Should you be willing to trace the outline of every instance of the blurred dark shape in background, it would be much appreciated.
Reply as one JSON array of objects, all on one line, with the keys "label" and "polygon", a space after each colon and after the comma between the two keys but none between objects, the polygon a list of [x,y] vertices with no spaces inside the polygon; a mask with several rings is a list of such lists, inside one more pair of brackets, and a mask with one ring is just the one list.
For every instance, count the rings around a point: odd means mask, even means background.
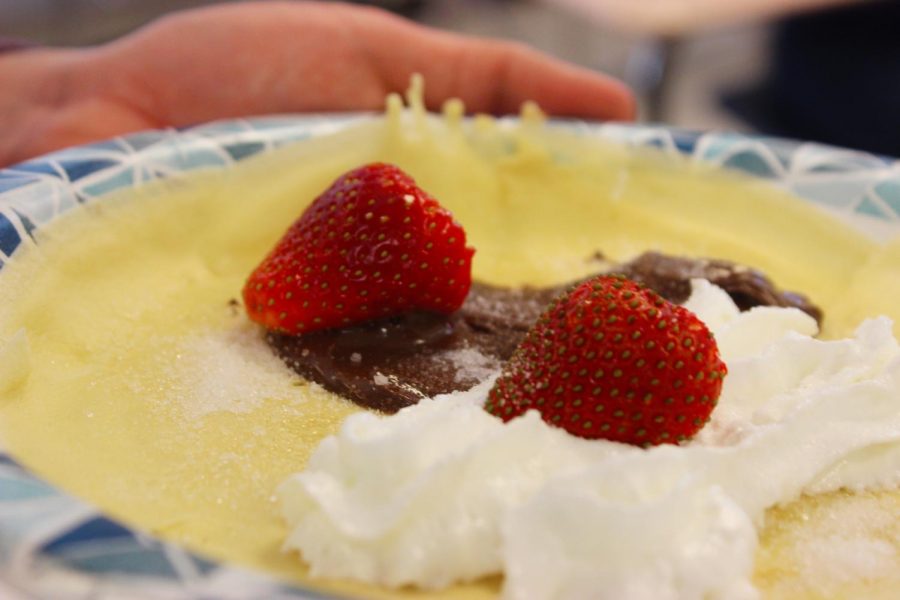
[{"label": "blurred dark shape in background", "polygon": [[427,2],[427,0],[350,0],[357,4],[367,5],[382,8],[409,17],[415,17],[416,12],[422,8]]},{"label": "blurred dark shape in background", "polygon": [[900,157],[900,1],[882,0],[795,16],[784,20],[776,26],[768,75],[760,84],[745,91],[725,96],[725,103],[757,130],[769,134],[817,141]]},{"label": "blurred dark shape in background", "polygon": [[[555,56],[626,80],[640,94],[643,118],[693,129],[728,129],[757,132],[833,144],[900,157],[900,0],[858,0],[845,7],[808,12],[776,22],[749,22],[699,30],[686,29],[674,35],[637,28],[627,31],[622,23],[591,19],[548,0],[360,0],[356,3],[379,6],[428,25],[464,33],[525,42]],[[0,0],[0,36],[25,37],[42,44],[79,45],[98,43],[115,38],[166,12],[232,0]],[[718,0],[723,3],[749,0]]]}]

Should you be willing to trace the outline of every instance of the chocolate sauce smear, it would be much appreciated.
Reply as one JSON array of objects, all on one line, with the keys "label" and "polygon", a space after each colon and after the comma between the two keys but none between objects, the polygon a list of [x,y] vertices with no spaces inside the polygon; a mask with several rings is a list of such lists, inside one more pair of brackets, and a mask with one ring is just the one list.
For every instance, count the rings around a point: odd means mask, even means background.
[{"label": "chocolate sauce smear", "polygon": [[[475,282],[462,308],[451,316],[426,313],[414,313],[344,328],[325,330],[297,336],[271,332],[266,335],[267,342],[277,355],[298,374],[364,407],[390,413],[434,395],[468,389],[482,381],[508,360],[531,326],[554,298],[563,293],[568,286],[541,288],[501,288]],[[761,305],[797,307],[821,322],[822,311],[801,294],[782,292],[761,272],[726,261],[674,257],[651,252],[609,270],[639,281],[674,303],[683,303],[690,295],[690,278],[705,278],[727,291],[742,310]]]},{"label": "chocolate sauce smear", "polygon": [[757,306],[795,307],[812,316],[820,325],[823,317],[822,310],[802,294],[779,290],[769,278],[759,270],[720,259],[698,259],[670,256],[655,252],[648,252],[612,270],[649,287],[671,302],[681,304],[687,300],[691,292],[690,279],[705,278],[728,293],[740,310],[745,311]]},{"label": "chocolate sauce smear", "polygon": [[266,336],[267,342],[284,362],[300,375],[362,406],[390,413],[417,402],[422,398],[469,388],[482,381],[509,359],[527,331],[550,302],[563,288],[534,289],[530,288],[507,289],[474,283],[462,308],[451,316],[419,312],[365,323],[351,327],[318,331],[299,336],[270,332]]}]

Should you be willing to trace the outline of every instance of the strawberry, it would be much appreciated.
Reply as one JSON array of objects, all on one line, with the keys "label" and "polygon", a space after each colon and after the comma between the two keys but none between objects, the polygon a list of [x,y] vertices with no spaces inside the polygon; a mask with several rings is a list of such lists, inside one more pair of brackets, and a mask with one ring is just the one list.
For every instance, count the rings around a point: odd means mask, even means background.
[{"label": "strawberry", "polygon": [[374,163],[353,170],[341,176],[309,206],[249,277],[243,289],[243,298],[249,317],[269,329],[293,334],[348,325],[416,310],[451,313],[461,306],[470,288],[472,248],[467,247],[465,231],[438,202],[417,186],[411,177],[392,164]]},{"label": "strawberry", "polygon": [[524,338],[490,392],[485,409],[506,421],[535,408],[545,421],[583,438],[601,438],[643,446],[687,441],[707,422],[717,401],[727,369],[719,357],[717,345],[708,328],[691,311],[668,302],[649,289],[620,276],[603,275],[587,280],[553,303]]}]

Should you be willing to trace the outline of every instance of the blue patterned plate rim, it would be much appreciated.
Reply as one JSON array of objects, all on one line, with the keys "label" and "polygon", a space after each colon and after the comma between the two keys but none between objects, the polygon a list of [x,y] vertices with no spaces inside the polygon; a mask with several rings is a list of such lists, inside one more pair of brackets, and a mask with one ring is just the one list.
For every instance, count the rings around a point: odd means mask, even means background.
[{"label": "blue patterned plate rim", "polygon": [[[212,561],[108,518],[90,506],[32,475],[7,454],[0,452],[0,583],[0,597],[32,596],[79,600],[160,598],[182,599],[203,598],[328,598],[333,596],[285,584],[260,573]],[[33,232],[76,205],[99,199],[114,191],[201,169],[226,169],[253,156],[330,133],[372,116],[366,112],[341,114],[289,115],[219,121],[188,128],[144,131],[88,145],[66,149],[0,170],[0,267]],[[872,236],[884,239],[900,233],[900,162],[880,156],[818,144],[734,133],[702,132],[664,126],[558,120],[550,125],[636,147],[649,147],[744,172],[769,181],[821,207]]]}]

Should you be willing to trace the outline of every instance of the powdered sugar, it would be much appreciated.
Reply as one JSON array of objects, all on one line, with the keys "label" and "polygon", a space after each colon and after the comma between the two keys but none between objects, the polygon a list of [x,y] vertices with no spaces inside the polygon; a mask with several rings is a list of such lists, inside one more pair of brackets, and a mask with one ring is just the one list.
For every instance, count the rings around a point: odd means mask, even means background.
[{"label": "powdered sugar", "polygon": [[241,326],[230,330],[210,332],[189,337],[176,343],[174,357],[162,357],[170,362],[165,369],[166,377],[165,385],[170,388],[170,394],[185,417],[195,419],[219,411],[244,413],[256,409],[267,398],[296,398],[299,403],[303,399],[297,392],[297,379],[267,347],[255,327]]},{"label": "powdered sugar", "polygon": [[811,539],[807,539],[797,548],[803,570],[807,573],[806,581],[819,581],[819,585],[824,584],[823,577],[834,582],[840,582],[883,578],[900,572],[900,558],[892,544],[887,541],[864,536],[850,537],[832,535]]},{"label": "powdered sugar", "polygon": [[783,560],[789,560],[800,572],[805,588],[800,590],[788,583],[782,585],[778,597],[810,596],[825,597],[856,597],[852,590],[862,581],[896,581],[895,589],[900,589],[900,555],[895,544],[900,534],[900,527],[895,520],[900,507],[900,502],[893,493],[862,493],[854,494],[838,493],[826,498],[820,503],[792,518],[801,520],[804,526],[789,529],[792,533],[781,536],[778,542],[783,549]]},{"label": "powdered sugar", "polygon": [[496,372],[501,366],[496,358],[485,355],[475,348],[463,348],[441,352],[434,357],[438,360],[450,361],[457,370],[454,376],[455,382],[475,381],[482,382]]}]

